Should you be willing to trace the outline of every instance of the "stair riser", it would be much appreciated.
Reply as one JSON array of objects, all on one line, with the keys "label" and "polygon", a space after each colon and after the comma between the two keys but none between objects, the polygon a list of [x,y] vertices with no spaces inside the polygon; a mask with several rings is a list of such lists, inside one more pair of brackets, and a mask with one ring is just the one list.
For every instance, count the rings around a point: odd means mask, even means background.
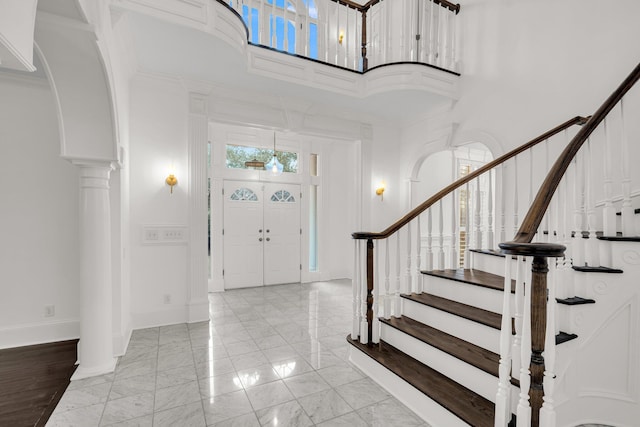
[{"label": "stair riser", "polygon": [[436,370],[494,403],[498,385],[498,378],[462,361],[461,360],[427,344],[395,328],[382,323],[381,338],[393,346],[401,350],[405,353]]},{"label": "stair riser", "polygon": [[350,345],[350,361],[402,403],[408,407],[429,424],[433,426],[462,427],[469,427],[469,425],[412,386],[367,355]]},{"label": "stair riser", "polygon": [[[425,288],[428,293],[455,301],[470,305],[500,314],[501,314],[503,302],[503,292],[498,290],[433,276],[425,275]],[[514,297],[512,293],[511,307],[514,307]]]},{"label": "stair riser", "polygon": [[[472,252],[472,264],[473,268],[494,274],[504,276],[505,270],[505,258],[497,256],[479,253]],[[517,262],[516,260],[512,260],[512,278],[516,279],[515,278],[515,274]]]},{"label": "stair riser", "polygon": [[499,341],[500,331],[496,329],[477,323],[443,311],[418,303],[403,298],[403,314],[417,321],[421,322],[452,335],[496,353],[499,353]]}]

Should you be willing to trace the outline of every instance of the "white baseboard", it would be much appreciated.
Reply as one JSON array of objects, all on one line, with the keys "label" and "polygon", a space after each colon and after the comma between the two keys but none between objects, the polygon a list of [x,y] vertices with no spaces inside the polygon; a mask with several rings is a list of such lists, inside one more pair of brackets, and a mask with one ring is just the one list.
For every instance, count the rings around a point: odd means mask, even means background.
[{"label": "white baseboard", "polygon": [[[169,325],[190,322],[190,307],[186,305],[177,306],[146,311],[144,312],[133,312],[131,316],[132,330]],[[197,309],[202,309],[202,304],[197,304],[198,307],[194,312],[194,319],[198,316],[195,314],[202,315]],[[207,314],[204,320],[208,320],[208,304],[207,307]],[[192,320],[195,321],[200,321],[200,320]]]},{"label": "white baseboard", "polygon": [[114,357],[119,357],[125,354],[132,335],[132,329],[128,328],[123,334],[113,334],[113,349]]},{"label": "white baseboard", "polygon": [[209,301],[207,297],[201,299],[193,301],[188,305],[188,322],[191,323],[209,321]]},{"label": "white baseboard", "polygon": [[80,324],[79,319],[66,319],[61,320],[31,323],[0,328],[0,349],[55,342],[79,338],[79,334]]}]

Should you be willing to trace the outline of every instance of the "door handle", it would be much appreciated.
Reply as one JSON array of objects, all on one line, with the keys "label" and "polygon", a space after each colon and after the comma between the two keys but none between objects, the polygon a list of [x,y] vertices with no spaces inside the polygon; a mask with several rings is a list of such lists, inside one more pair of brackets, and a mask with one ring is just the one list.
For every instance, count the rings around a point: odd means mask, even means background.
[{"label": "door handle", "polygon": [[268,229],[266,229],[266,232],[268,233],[271,231]]},{"label": "door handle", "polygon": [[267,236],[266,241],[270,241],[270,238],[268,237]]},{"label": "door handle", "polygon": [[258,240],[260,241],[258,242],[262,242],[263,240],[263,239],[261,236]]},{"label": "door handle", "polygon": [[261,233],[264,231],[261,229],[260,228],[258,232]]}]

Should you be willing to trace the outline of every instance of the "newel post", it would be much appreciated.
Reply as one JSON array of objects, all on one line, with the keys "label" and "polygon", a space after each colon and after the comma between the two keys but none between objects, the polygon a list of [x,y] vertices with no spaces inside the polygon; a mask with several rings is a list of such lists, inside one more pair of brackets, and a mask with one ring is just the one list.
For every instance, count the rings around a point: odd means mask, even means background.
[{"label": "newel post", "polygon": [[367,309],[366,308],[367,330],[367,342],[370,346],[373,341],[373,319],[374,315],[373,310],[374,269],[374,245],[372,239],[367,239],[366,271],[367,289],[366,303]]},{"label": "newel post", "polygon": [[[543,355],[545,348],[546,334],[551,333],[555,335],[555,331],[547,331],[547,274],[549,270],[547,258],[553,258],[562,257],[566,248],[562,245],[547,243],[527,243],[507,242],[499,245],[503,253],[510,255],[526,256],[533,257],[532,265],[530,305],[530,324],[522,327],[530,327],[531,349],[529,369],[530,375],[529,399],[531,423],[531,427],[540,427],[540,410],[543,404],[544,390],[545,360]],[[519,422],[522,414],[518,414]],[[522,401],[518,406],[523,406]],[[523,405],[527,407],[527,401]]]}]

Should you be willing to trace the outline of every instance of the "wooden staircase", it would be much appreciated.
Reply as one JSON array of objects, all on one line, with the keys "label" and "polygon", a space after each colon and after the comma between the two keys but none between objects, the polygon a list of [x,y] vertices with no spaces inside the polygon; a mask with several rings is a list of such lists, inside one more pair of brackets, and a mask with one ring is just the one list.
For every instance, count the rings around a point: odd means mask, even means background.
[{"label": "wooden staircase", "polygon": [[[499,339],[502,317],[500,313],[482,308],[487,305],[499,306],[503,297],[504,277],[492,272],[473,268],[423,271],[426,291],[421,293],[402,294],[403,315],[387,319],[381,318],[381,338],[379,344],[367,345],[348,337],[349,343],[391,372],[404,380],[427,398],[447,409],[452,415],[469,426],[494,426],[494,401],[498,385],[499,367]],[[503,264],[504,255],[489,250],[473,250],[474,263],[488,269]],[[556,337],[556,343],[560,344],[578,338],[575,334],[560,332]],[[519,393],[519,380],[512,377],[511,382],[515,389],[513,395],[516,401]],[[463,303],[459,299],[468,300],[470,295],[477,299],[477,303]],[[444,420],[442,426],[454,425],[459,420]],[[498,264],[485,257],[494,257],[502,261]],[[515,280],[512,280],[511,294],[515,293]],[[576,297],[576,301],[594,301]],[[515,325],[512,317],[512,333],[515,333]]]},{"label": "wooden staircase", "polygon": [[[591,117],[576,117],[467,174],[439,191],[381,232],[354,232],[353,316],[350,357],[353,362],[434,427],[519,425],[539,427],[573,426],[598,421],[619,425],[636,425],[640,411],[640,377],[636,364],[640,356],[639,319],[640,292],[634,279],[640,272],[640,250],[631,246],[640,240],[634,214],[629,142],[622,99],[640,78],[640,63]],[[622,167],[618,178],[621,197],[613,198],[612,152],[621,156]],[[533,148],[543,142],[547,161],[535,168]],[[619,146],[613,145],[610,138],[611,120],[622,128]],[[603,122],[604,131],[599,133],[602,151],[596,153],[590,137]],[[531,176],[521,175],[518,158],[525,152]],[[526,214],[522,210],[522,188],[530,188]],[[548,141],[563,132],[565,144]],[[601,160],[606,165],[600,170],[592,166]],[[544,170],[547,175],[533,176],[534,170]],[[557,159],[550,167],[549,151]],[[517,230],[512,240],[508,241],[511,228]],[[534,198],[532,188],[542,183]],[[567,135],[579,126],[573,138]],[[620,207],[621,222],[615,217]],[[607,408],[613,400],[616,409]]]}]

